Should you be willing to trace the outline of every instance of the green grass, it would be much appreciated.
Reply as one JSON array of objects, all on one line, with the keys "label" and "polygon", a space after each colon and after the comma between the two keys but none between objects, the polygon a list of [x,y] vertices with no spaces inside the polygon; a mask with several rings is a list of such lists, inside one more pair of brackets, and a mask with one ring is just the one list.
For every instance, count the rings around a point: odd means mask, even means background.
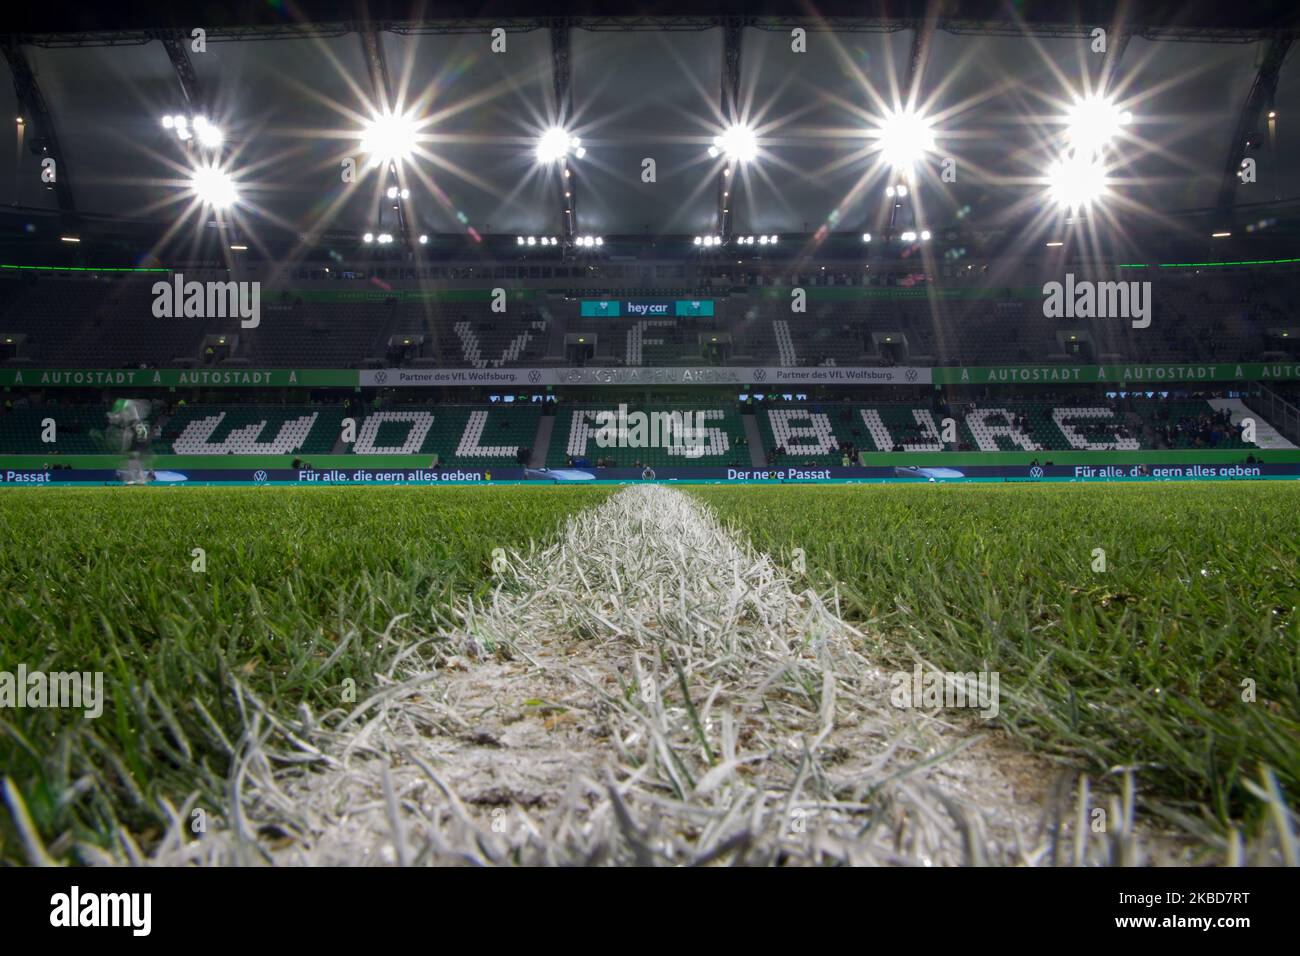
[{"label": "green grass", "polygon": [[[84,719],[80,711],[29,709],[0,710],[0,774],[14,779],[44,844],[67,859],[76,840],[103,843],[120,824],[145,844],[160,832],[159,796],[177,803],[196,790],[206,806],[221,806],[229,750],[244,727],[233,689],[236,680],[280,715],[293,715],[303,703],[318,713],[341,706],[343,681],[352,677],[361,700],[380,663],[391,659],[393,647],[381,648],[381,635],[397,615],[408,615],[389,634],[402,642],[429,632],[453,598],[491,588],[491,549],[519,547],[548,535],[567,514],[603,499],[610,489],[508,488],[329,488],[14,490],[0,496],[0,670],[103,671],[107,703],[100,719]],[[0,865],[24,859],[10,816],[0,805]],[[194,547],[206,551],[206,572],[192,571]]]},{"label": "green grass", "polygon": [[[1250,484],[839,486],[694,489],[720,516],[748,533],[756,546],[794,563],[794,548],[804,549],[808,584],[840,582],[846,614],[886,637],[879,652],[900,669],[910,669],[912,650],[945,671],[996,670],[1001,675],[1001,724],[1033,746],[1077,759],[1091,771],[1139,765],[1139,780],[1154,807],[1220,824],[1253,811],[1242,780],[1256,780],[1260,763],[1274,768],[1293,805],[1300,788],[1300,484]],[[1105,549],[1106,572],[1093,572],[1094,548]],[[1243,680],[1255,681],[1257,702],[1243,702]]]}]

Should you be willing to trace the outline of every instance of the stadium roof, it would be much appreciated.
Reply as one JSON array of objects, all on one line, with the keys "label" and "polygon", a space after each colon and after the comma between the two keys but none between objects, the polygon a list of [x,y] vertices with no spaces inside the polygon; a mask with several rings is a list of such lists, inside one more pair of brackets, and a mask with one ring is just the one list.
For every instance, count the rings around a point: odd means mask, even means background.
[{"label": "stadium roof", "polygon": [[[359,131],[387,95],[420,117],[420,152],[401,174],[411,193],[402,210],[411,234],[516,235],[688,235],[717,231],[722,206],[730,234],[871,231],[889,211],[884,191],[895,175],[879,161],[870,132],[888,111],[913,105],[933,121],[935,145],[913,187],[917,221],[937,229],[961,222],[997,227],[1033,220],[1042,204],[1045,172],[1061,142],[1063,114],[1075,97],[1104,87],[1132,115],[1112,167],[1115,217],[1149,223],[1225,203],[1224,185],[1238,135],[1257,142],[1258,182],[1228,191],[1225,202],[1252,205],[1300,200],[1300,60],[1290,44],[1298,20],[1293,4],[1138,4],[1117,21],[1111,5],[968,3],[956,19],[920,3],[896,4],[882,17],[844,16],[849,5],[820,4],[816,15],[792,5],[721,4],[708,16],[656,4],[653,17],[611,18],[592,4],[567,4],[563,19],[529,16],[522,5],[495,4],[483,19],[469,5],[438,5],[439,20],[426,20],[405,4],[374,4],[320,3],[301,6],[235,5],[194,18],[167,4],[89,9],[55,23],[39,9],[16,12],[3,47],[15,84],[0,84],[0,112],[17,117],[21,149],[0,150],[0,175],[13,206],[165,223],[185,207],[189,149],[160,125],[162,115],[209,114],[226,132],[222,161],[237,179],[250,233],[335,236],[395,228],[384,176],[374,171],[355,186],[341,182],[340,162],[357,151]],[[739,184],[723,197],[720,160],[707,151],[729,120],[723,94],[728,65],[738,62],[738,117],[756,131],[759,157],[737,168]],[[574,220],[567,224],[559,167],[536,162],[536,138],[559,122],[580,139],[587,155],[573,161]],[[207,52],[169,51],[168,44],[206,23]],[[40,163],[57,143],[60,188],[41,182]],[[1091,53],[1089,33],[1097,25],[1109,30],[1110,55]],[[790,29],[809,27],[808,54],[792,53]],[[507,30],[507,52],[493,53],[488,30]],[[955,159],[956,182],[940,179],[943,159]],[[655,159],[657,183],[641,180],[645,158]]]}]

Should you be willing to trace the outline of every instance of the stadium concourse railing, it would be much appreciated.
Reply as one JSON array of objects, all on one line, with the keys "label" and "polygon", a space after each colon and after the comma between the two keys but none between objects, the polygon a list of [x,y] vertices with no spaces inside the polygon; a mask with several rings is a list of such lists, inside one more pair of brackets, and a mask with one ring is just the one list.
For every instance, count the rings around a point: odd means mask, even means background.
[{"label": "stadium concourse railing", "polygon": [[1244,403],[1253,410],[1259,412],[1275,429],[1292,442],[1300,446],[1300,408],[1288,401],[1266,386],[1261,386],[1256,394],[1251,394],[1243,399]]}]

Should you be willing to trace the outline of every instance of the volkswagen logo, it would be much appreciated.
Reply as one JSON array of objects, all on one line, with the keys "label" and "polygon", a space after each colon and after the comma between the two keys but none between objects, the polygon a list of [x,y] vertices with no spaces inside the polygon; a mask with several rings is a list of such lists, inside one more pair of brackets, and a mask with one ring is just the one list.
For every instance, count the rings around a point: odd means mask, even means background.
[{"label": "volkswagen logo", "polygon": [[1030,477],[1037,479],[1041,479],[1044,475],[1044,469],[1040,466],[1034,465],[1030,470]]},{"label": "volkswagen logo", "polygon": [[258,469],[253,475],[254,481],[258,483],[262,483],[268,480],[268,475],[266,471]]},{"label": "volkswagen logo", "polygon": [[918,374],[917,370],[914,368],[907,368],[905,375],[908,381],[916,381]]},{"label": "volkswagen logo", "polygon": [[542,376],[540,370],[534,369],[529,371],[528,376],[529,381],[535,384],[541,381]]},{"label": "volkswagen logo", "polygon": [[755,381],[761,382],[766,380],[767,375],[766,370],[762,368],[754,369],[753,377]]},{"label": "volkswagen logo", "polygon": [[375,372],[374,381],[379,384],[386,382],[387,376],[386,372],[382,370]]}]

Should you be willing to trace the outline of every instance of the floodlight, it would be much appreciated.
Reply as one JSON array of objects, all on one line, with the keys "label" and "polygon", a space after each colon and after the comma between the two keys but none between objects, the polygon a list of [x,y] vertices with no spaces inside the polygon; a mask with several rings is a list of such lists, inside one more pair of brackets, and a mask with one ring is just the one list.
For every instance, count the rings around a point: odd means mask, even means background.
[{"label": "floodlight", "polygon": [[1132,114],[1121,109],[1111,100],[1099,94],[1093,94],[1083,98],[1078,98],[1067,112],[1066,116],[1068,140],[1077,152],[1090,156],[1100,152],[1118,133],[1121,127],[1132,121]]},{"label": "floodlight", "polygon": [[224,135],[220,129],[203,117],[197,117],[193,122],[193,128],[201,145],[210,148],[215,148],[220,146],[224,139]]},{"label": "floodlight", "polygon": [[1076,154],[1058,159],[1049,169],[1047,177],[1050,197],[1062,207],[1072,212],[1087,207],[1104,196],[1107,191],[1107,182],[1104,168],[1096,156]]},{"label": "floodlight", "polygon": [[427,234],[421,234],[418,241],[422,245],[428,244],[428,238]]},{"label": "floodlight", "polygon": [[380,165],[407,160],[414,150],[416,143],[416,122],[408,115],[386,112],[371,120],[366,126],[361,139],[361,150],[369,154],[373,165]]},{"label": "floodlight", "polygon": [[[165,129],[173,129],[176,121],[172,115],[166,115],[162,117],[162,124]],[[21,116],[18,122],[22,121]]]},{"label": "floodlight", "polygon": [[517,245],[524,245],[526,240],[524,236],[517,236]]},{"label": "floodlight", "polygon": [[377,237],[380,244],[388,244],[392,242],[392,235],[387,233],[382,233]]},{"label": "floodlight", "polygon": [[527,239],[527,245],[532,246],[536,245],[536,241],[535,237],[529,236]]},{"label": "floodlight", "polygon": [[906,185],[899,184],[896,189],[896,195],[901,198],[905,198],[908,194],[908,189]]},{"label": "floodlight", "polygon": [[888,113],[878,131],[884,161],[894,168],[909,169],[928,152],[934,149],[935,139],[930,121],[910,109],[902,109]]},{"label": "floodlight", "polygon": [[862,236],[862,241],[865,243],[871,243],[872,238],[870,233],[864,233]]},{"label": "floodlight", "polygon": [[537,158],[542,164],[547,164],[561,160],[569,153],[570,149],[577,149],[579,155],[585,155],[585,149],[578,149],[580,140],[570,136],[567,131],[559,127],[552,127],[544,132],[539,138],[536,149]]},{"label": "floodlight", "polygon": [[917,238],[917,234],[913,231],[908,230],[902,233],[900,237],[903,242],[914,242]]},{"label": "floodlight", "polygon": [[235,204],[237,197],[235,186],[229,174],[215,165],[209,165],[194,169],[191,178],[191,190],[200,201],[216,209],[223,209]]},{"label": "floodlight", "polygon": [[749,162],[757,156],[757,143],[754,131],[745,125],[736,124],[727,128],[721,135],[714,138],[710,155],[715,156],[720,152],[725,154],[730,161]]},{"label": "floodlight", "polygon": [[368,244],[374,242],[374,237],[373,233],[368,232],[363,235],[363,242]]},{"label": "floodlight", "polygon": [[396,186],[391,186],[387,189],[386,194],[387,198],[392,199],[397,198],[398,194],[398,190]]},{"label": "floodlight", "polygon": [[922,230],[920,234],[920,239],[923,241],[929,241],[931,238],[931,232],[927,230]]},{"label": "floodlight", "polygon": [[181,130],[187,129],[188,125],[188,119],[183,115],[178,114],[174,118],[174,127]]},{"label": "floodlight", "polygon": [[702,245],[702,237],[698,236],[695,236],[693,241],[694,245],[698,246]]}]

